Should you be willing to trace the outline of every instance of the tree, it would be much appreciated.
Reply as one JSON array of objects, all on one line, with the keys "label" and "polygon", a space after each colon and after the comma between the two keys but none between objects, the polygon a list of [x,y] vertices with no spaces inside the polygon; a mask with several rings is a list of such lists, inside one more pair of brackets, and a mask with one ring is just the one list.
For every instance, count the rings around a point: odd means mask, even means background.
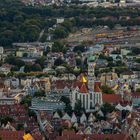
[{"label": "tree", "polygon": [[24,53],[23,56],[23,57],[27,57],[28,55],[28,53]]},{"label": "tree", "polygon": [[68,113],[70,116],[72,113],[72,108],[71,103],[69,98],[65,96],[62,96],[60,100],[61,101],[65,103],[65,107],[64,111]]},{"label": "tree", "polygon": [[64,29],[66,28],[60,27],[59,27],[55,29],[53,33],[54,34],[54,38],[57,39],[59,39],[64,38],[68,36],[68,32]]},{"label": "tree", "polygon": [[114,67],[115,65],[116,64],[112,62],[114,61],[110,61],[108,64],[108,67]]},{"label": "tree", "polygon": [[65,63],[64,60],[60,59],[62,58],[60,57],[56,59],[54,63],[54,66],[59,66]]},{"label": "tree", "polygon": [[24,71],[25,72],[30,72],[32,70],[32,66],[28,64],[26,66],[25,64]]},{"label": "tree", "polygon": [[16,129],[19,131],[20,130],[24,130],[24,124],[18,124]]},{"label": "tree", "polygon": [[121,56],[117,55],[116,58],[118,61],[122,59]]},{"label": "tree", "polygon": [[37,63],[42,67],[40,68],[44,68],[45,60],[46,60],[45,57],[42,57],[38,59],[37,58],[36,63]]},{"label": "tree", "polygon": [[125,66],[125,65],[121,60],[117,60],[116,62],[116,66]]},{"label": "tree", "polygon": [[115,70],[116,73],[119,74],[123,73],[123,72],[128,71],[128,68],[126,67],[119,66],[121,67],[116,67]]},{"label": "tree", "polygon": [[85,46],[83,45],[78,45],[80,46],[75,46],[73,50],[75,52],[79,52],[77,51],[84,52],[85,50]]},{"label": "tree", "polygon": [[37,40],[39,36],[40,32],[40,28],[36,25],[32,25],[31,23],[24,23],[21,27],[21,29],[20,30],[25,33],[22,35],[24,36],[24,40],[32,42]]},{"label": "tree", "polygon": [[11,68],[11,71],[18,71],[20,69],[16,66],[15,66]]},{"label": "tree", "polygon": [[33,64],[32,67],[31,71],[42,71],[42,69],[40,65],[41,64]]},{"label": "tree", "polygon": [[106,138],[103,140],[112,140],[110,138]]},{"label": "tree", "polygon": [[137,58],[135,61],[138,63],[140,63],[140,58]]},{"label": "tree", "polygon": [[99,57],[99,59],[106,59],[106,56],[102,54],[100,54]]},{"label": "tree", "polygon": [[5,63],[6,63],[17,66],[19,68],[25,65],[25,62],[20,59],[15,57],[16,56],[11,55],[7,56],[7,58],[5,59]]},{"label": "tree", "polygon": [[11,30],[5,30],[0,34],[2,37],[0,40],[2,46],[10,46],[12,42],[13,36],[13,31]]},{"label": "tree", "polygon": [[110,57],[105,58],[108,60],[106,61],[113,61],[113,59],[114,58]]},{"label": "tree", "polygon": [[81,116],[84,111],[85,113],[84,107],[83,109],[82,104],[80,100],[76,100],[78,101],[75,103],[74,111],[77,116]]},{"label": "tree", "polygon": [[21,101],[21,105],[22,104],[26,105],[26,107],[32,106],[31,105],[32,96],[28,95]]},{"label": "tree", "polygon": [[61,41],[55,41],[52,47],[52,52],[63,52],[64,43]]},{"label": "tree", "polygon": [[140,88],[138,88],[137,87],[136,92],[140,92]]},{"label": "tree", "polygon": [[102,107],[101,108],[101,109],[104,114],[105,117],[107,113],[110,113],[115,110],[115,107],[108,103],[104,103]]},{"label": "tree", "polygon": [[13,19],[16,24],[22,24],[20,23],[24,22],[24,18],[21,14],[19,15],[15,15]]},{"label": "tree", "polygon": [[114,94],[114,91],[111,89],[113,88],[111,88],[107,85],[103,85],[101,88],[103,93],[108,94]]},{"label": "tree", "polygon": [[45,51],[43,53],[44,56],[48,56],[47,55],[51,50],[52,49],[48,46],[47,46]]},{"label": "tree", "polygon": [[34,93],[34,97],[45,97],[46,95],[45,96],[45,91],[41,90],[42,91],[38,91]]},{"label": "tree", "polygon": [[76,64],[77,66],[81,66],[82,64],[82,60],[79,58],[76,59]]},{"label": "tree", "polygon": [[107,25],[110,29],[113,29],[115,25],[115,23],[111,21],[109,21]]},{"label": "tree", "polygon": [[32,65],[30,64],[25,65],[24,72],[35,72],[42,71],[42,69],[40,65],[41,64],[36,64],[36,63]]},{"label": "tree", "polygon": [[3,78],[1,77],[5,77],[7,76],[3,73],[0,73],[0,77]]},{"label": "tree", "polygon": [[70,115],[72,115],[72,108],[71,104],[67,104],[65,107],[64,111],[68,113]]},{"label": "tree", "polygon": [[72,22],[68,20],[65,20],[61,25],[66,28],[69,33],[72,29],[72,25],[73,26]]},{"label": "tree", "polygon": [[[87,27],[91,27],[100,25],[104,26],[106,25],[110,27],[112,29],[116,23],[126,27],[136,25],[140,25],[139,18],[138,20],[140,10],[138,9],[140,8],[115,8],[114,7],[113,12],[111,8],[103,8],[99,7],[95,8],[90,8],[85,6],[83,7],[78,6],[80,5],[70,6],[69,7],[65,6],[60,7],[48,6],[43,7],[41,6],[26,6],[19,0],[0,0],[0,9],[1,7],[0,16],[1,21],[0,24],[0,45],[3,45],[7,47],[11,47],[12,43],[15,42],[19,42],[36,41],[38,38],[41,31],[41,30],[45,29],[44,35],[45,34],[47,34],[49,28],[56,24],[56,17],[62,17],[62,16],[66,19],[63,23],[58,26],[54,32],[54,37],[58,38],[62,38],[67,36],[69,32],[73,32],[73,29],[81,27],[82,28]],[[130,16],[131,20],[123,19],[117,20],[120,17],[125,16]],[[116,19],[116,20],[104,20],[105,16],[117,18]],[[75,0],[74,1],[74,3],[80,3]],[[94,16],[95,17],[97,18],[93,20]],[[115,0],[118,2],[121,0]],[[45,36],[43,40],[44,42],[45,38]]]},{"label": "tree", "polygon": [[29,117],[34,116],[32,117],[36,117],[36,113],[32,110],[28,109],[28,113]]},{"label": "tree", "polygon": [[134,47],[133,49],[132,47],[132,53],[136,54],[134,55],[139,55],[140,53],[140,48],[138,48]]},{"label": "tree", "polygon": [[70,99],[68,97],[64,96],[62,96],[60,100],[66,104],[66,105],[70,104]]},{"label": "tree", "polygon": [[3,118],[1,118],[1,124],[2,124],[6,125],[9,121],[10,123],[14,121],[14,119],[8,116],[7,116]]}]

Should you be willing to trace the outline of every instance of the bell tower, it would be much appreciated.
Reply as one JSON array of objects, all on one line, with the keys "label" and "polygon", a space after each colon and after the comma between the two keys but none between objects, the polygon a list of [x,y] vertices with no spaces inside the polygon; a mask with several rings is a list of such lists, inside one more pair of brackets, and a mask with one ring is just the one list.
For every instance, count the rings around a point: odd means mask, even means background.
[{"label": "bell tower", "polygon": [[96,61],[95,63],[96,57],[94,56],[89,56],[88,59],[88,87],[89,91],[94,91],[94,87],[95,77],[95,71]]}]

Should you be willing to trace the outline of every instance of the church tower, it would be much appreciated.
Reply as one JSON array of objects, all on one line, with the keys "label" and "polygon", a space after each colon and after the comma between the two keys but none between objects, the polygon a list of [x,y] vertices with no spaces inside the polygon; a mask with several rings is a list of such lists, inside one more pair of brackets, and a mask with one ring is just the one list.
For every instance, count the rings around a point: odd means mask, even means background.
[{"label": "church tower", "polygon": [[94,87],[95,77],[95,69],[96,61],[95,63],[96,57],[94,56],[89,56],[88,59],[88,87],[89,91],[94,91]]}]

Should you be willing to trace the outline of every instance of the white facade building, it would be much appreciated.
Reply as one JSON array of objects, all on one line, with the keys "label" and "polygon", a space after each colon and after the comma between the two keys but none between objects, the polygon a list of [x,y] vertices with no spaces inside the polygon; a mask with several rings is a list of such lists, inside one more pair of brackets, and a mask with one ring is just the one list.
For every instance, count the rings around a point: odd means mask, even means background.
[{"label": "white facade building", "polygon": [[75,88],[72,92],[72,106],[74,110],[75,104],[78,101],[76,100],[80,100],[82,104],[82,106],[85,110],[86,112],[90,112],[95,111],[95,105],[97,104],[102,105],[103,101],[102,100],[102,94],[100,88],[100,82],[95,81],[94,71],[95,65],[95,58],[95,57],[93,56],[89,57],[88,62],[88,82],[84,79],[83,78],[83,83],[79,89],[79,87]]}]

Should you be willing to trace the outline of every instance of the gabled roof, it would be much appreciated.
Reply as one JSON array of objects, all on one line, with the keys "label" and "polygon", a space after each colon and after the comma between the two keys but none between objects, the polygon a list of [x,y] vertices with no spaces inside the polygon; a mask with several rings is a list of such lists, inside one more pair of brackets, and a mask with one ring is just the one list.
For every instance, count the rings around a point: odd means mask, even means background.
[{"label": "gabled roof", "polygon": [[102,111],[101,110],[97,113],[98,115],[103,117],[104,115]]},{"label": "gabled roof", "polygon": [[[14,131],[4,130],[0,130],[0,136],[2,139],[3,140],[23,140],[24,131]],[[33,134],[33,137],[36,139],[34,140],[38,139],[36,140],[42,140],[42,136],[38,134]]]},{"label": "gabled roof", "polygon": [[88,126],[84,131],[84,133],[88,135],[92,134],[92,130],[90,126]]},{"label": "gabled roof", "polygon": [[22,131],[10,131],[4,130],[0,130],[0,135],[2,139],[3,140],[20,140],[24,139],[22,138],[24,134],[24,132]]},{"label": "gabled roof", "polygon": [[60,117],[58,113],[59,112],[55,112],[53,116],[53,119],[60,119]]},{"label": "gabled roof", "polygon": [[91,112],[88,118],[88,122],[92,122],[96,120],[96,118]]},{"label": "gabled roof", "polygon": [[103,140],[107,138],[113,140],[131,140],[131,137],[127,134],[121,133],[123,134],[93,134],[89,135],[89,134],[87,135],[77,134],[73,131],[64,131],[62,136],[59,136],[55,139],[58,140],[85,140],[83,139],[87,140],[85,139],[99,140]]},{"label": "gabled roof", "polygon": [[87,117],[86,116],[84,112],[80,118],[80,123],[83,123],[87,121]]},{"label": "gabled roof", "polygon": [[59,90],[62,90],[66,87],[71,88],[69,89],[79,87],[80,88],[82,84],[82,81],[76,80],[55,80],[57,81],[52,81],[51,85],[51,89],[55,89],[55,88]]},{"label": "gabled roof", "polygon": [[102,92],[101,87],[101,82],[95,82],[94,87],[94,91],[97,92]]},{"label": "gabled roof", "polygon": [[82,130],[81,129],[75,134],[83,135],[84,134]]},{"label": "gabled roof", "polygon": [[88,91],[87,86],[84,82],[80,88],[80,93],[88,93]]},{"label": "gabled roof", "polygon": [[138,93],[133,93],[132,96],[132,98],[140,98],[140,93],[136,92]]},{"label": "gabled roof", "polygon": [[71,120],[71,118],[66,112],[62,118],[64,120]]},{"label": "gabled roof", "polygon": [[72,124],[73,123],[77,123],[77,118],[75,114],[76,113],[73,113],[71,119]]}]

